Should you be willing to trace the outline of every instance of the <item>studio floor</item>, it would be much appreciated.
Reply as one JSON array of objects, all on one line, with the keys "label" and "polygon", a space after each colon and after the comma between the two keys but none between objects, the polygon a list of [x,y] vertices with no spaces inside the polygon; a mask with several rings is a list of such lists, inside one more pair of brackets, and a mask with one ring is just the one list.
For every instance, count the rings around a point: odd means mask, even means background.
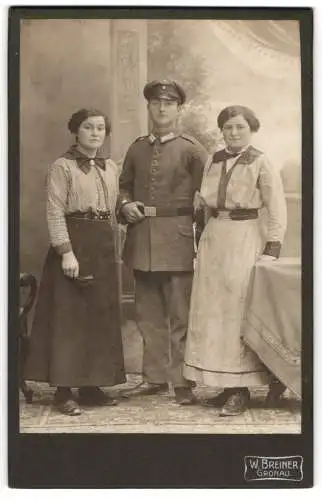
[{"label": "studio floor", "polygon": [[282,433],[295,434],[301,433],[301,413],[300,402],[287,391],[279,409],[266,409],[263,404],[267,389],[263,388],[251,391],[251,407],[242,415],[235,417],[219,417],[219,409],[206,407],[204,403],[205,399],[214,395],[219,391],[200,386],[193,390],[198,399],[198,404],[194,406],[182,407],[175,403],[172,391],[154,396],[135,396],[124,399],[123,393],[141,383],[141,375],[142,346],[139,333],[133,320],[123,324],[123,338],[125,359],[127,372],[127,383],[112,389],[103,389],[119,399],[119,405],[114,407],[105,407],[85,408],[79,417],[70,417],[60,414],[52,404],[54,389],[46,384],[30,382],[28,384],[34,391],[33,401],[30,405],[26,403],[22,394],[20,396],[20,432],[25,433],[170,433],[203,434],[278,434]]},{"label": "studio floor", "polygon": [[33,404],[27,404],[21,395],[20,429],[21,433],[153,433],[222,434],[278,434],[283,433],[296,434],[301,432],[301,422],[300,403],[287,394],[280,409],[267,409],[262,406],[266,390],[252,391],[252,399],[251,408],[241,415],[236,417],[220,417],[218,409],[206,407],[204,403],[205,398],[213,395],[217,392],[200,386],[195,389],[199,404],[187,407],[182,407],[176,404],[171,391],[155,396],[135,396],[125,399],[121,398],[124,389],[132,387],[141,382],[141,377],[137,375],[128,375],[128,382],[120,388],[114,388],[108,392],[120,398],[119,405],[114,407],[97,407],[84,409],[82,415],[75,417],[70,417],[60,414],[52,405],[53,389],[44,384],[29,384],[35,390]]}]

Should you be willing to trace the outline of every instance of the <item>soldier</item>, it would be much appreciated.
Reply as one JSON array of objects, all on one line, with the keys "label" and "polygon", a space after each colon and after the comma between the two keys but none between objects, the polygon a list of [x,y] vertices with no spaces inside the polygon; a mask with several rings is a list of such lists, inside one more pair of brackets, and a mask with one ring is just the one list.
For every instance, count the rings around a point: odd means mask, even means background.
[{"label": "soldier", "polygon": [[143,338],[143,382],[136,394],[154,394],[167,390],[169,380],[173,385],[178,404],[186,405],[195,403],[195,398],[191,390],[191,383],[183,377],[183,364],[193,270],[194,243],[193,222],[193,201],[195,192],[199,190],[204,166],[208,156],[205,150],[194,138],[179,132],[176,127],[177,120],[186,96],[181,86],[175,82],[166,80],[149,82],[144,89],[144,95],[148,102],[148,111],[153,126],[152,133],[146,136],[140,137],[130,146],[125,159],[120,180],[119,215],[128,226],[123,258],[126,265],[134,270],[135,286],[135,299],[137,323]]}]

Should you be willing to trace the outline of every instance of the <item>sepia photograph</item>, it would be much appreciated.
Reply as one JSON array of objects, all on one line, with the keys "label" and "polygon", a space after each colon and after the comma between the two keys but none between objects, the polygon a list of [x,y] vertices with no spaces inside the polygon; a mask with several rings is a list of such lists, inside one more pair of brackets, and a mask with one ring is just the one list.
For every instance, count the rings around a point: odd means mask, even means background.
[{"label": "sepia photograph", "polygon": [[[129,435],[234,436],[302,436],[304,414],[311,416],[311,349],[312,335],[309,303],[305,345],[302,336],[305,292],[310,301],[310,283],[303,288],[303,196],[302,175],[304,167],[312,177],[311,157],[304,154],[304,107],[303,82],[310,79],[303,71],[303,29],[299,9],[252,14],[252,9],[223,9],[233,15],[185,15],[182,9],[153,12],[105,9],[104,15],[97,15],[94,9],[58,9],[60,15],[41,9],[40,15],[27,8],[19,12],[17,64],[19,79],[9,91],[18,98],[15,147],[18,161],[19,190],[18,199],[19,305],[15,367],[17,375],[18,431],[21,435]],[[288,479],[295,482],[303,479],[303,457],[295,445],[280,458],[296,454]],[[253,462],[245,457],[245,479],[256,472],[255,480],[278,478],[264,471],[261,477]],[[312,235],[307,233],[308,260]],[[286,479],[282,463],[280,479]],[[308,232],[313,223],[306,218]]]},{"label": "sepia photograph", "polygon": [[20,432],[301,433],[301,63],[298,21],[240,20],[27,19],[21,22],[20,45],[20,197],[21,373],[22,378]]}]

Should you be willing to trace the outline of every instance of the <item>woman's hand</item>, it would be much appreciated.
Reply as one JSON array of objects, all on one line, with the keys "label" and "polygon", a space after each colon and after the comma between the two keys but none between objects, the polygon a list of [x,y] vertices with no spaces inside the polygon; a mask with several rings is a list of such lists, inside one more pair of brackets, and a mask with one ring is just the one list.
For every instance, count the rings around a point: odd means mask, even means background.
[{"label": "woman's hand", "polygon": [[68,252],[67,252],[62,255],[62,268],[65,275],[70,278],[77,278],[79,274],[79,266],[78,261],[72,251]]},{"label": "woman's hand", "polygon": [[138,222],[144,219],[145,217],[139,209],[138,207],[144,207],[144,203],[138,201],[134,202],[126,203],[121,210],[125,218],[128,223],[133,223]]},{"label": "woman's hand", "polygon": [[265,254],[264,254],[260,256],[259,260],[262,261],[272,261],[277,260],[277,258],[273,256]]}]

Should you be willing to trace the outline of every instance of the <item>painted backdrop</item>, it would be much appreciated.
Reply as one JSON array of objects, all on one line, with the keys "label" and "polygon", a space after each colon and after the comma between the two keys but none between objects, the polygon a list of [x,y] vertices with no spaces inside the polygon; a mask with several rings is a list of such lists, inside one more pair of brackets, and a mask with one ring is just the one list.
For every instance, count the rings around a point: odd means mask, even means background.
[{"label": "painted backdrop", "polygon": [[283,252],[287,255],[299,255],[300,233],[301,114],[299,33],[297,23],[292,21],[246,21],[190,20],[157,21],[131,20],[28,20],[21,24],[21,87],[20,208],[21,270],[31,272],[39,278],[44,257],[48,247],[48,239],[45,217],[45,176],[48,165],[67,148],[70,140],[66,123],[72,112],[83,106],[98,107],[107,112],[112,122],[112,135],[106,150],[115,161],[121,161],[128,146],[134,138],[146,132],[148,127],[145,101],[142,95],[142,88],[147,79],[171,77],[178,79],[187,90],[188,101],[183,113],[181,124],[185,131],[194,135],[212,152],[220,145],[221,138],[216,125],[216,117],[221,107],[234,103],[244,104],[253,108],[260,118],[262,126],[254,144],[263,149],[283,173],[285,189],[288,193],[289,229]]}]

